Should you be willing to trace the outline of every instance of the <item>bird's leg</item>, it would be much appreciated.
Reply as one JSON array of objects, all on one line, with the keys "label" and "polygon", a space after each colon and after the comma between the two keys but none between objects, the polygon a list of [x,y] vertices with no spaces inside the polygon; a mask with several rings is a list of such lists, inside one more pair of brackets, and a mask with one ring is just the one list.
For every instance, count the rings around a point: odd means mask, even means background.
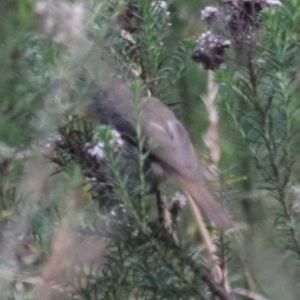
[{"label": "bird's leg", "polygon": [[158,187],[155,187],[156,204],[157,206],[158,218],[159,224],[163,224],[164,222],[164,203],[162,198],[161,193]]}]

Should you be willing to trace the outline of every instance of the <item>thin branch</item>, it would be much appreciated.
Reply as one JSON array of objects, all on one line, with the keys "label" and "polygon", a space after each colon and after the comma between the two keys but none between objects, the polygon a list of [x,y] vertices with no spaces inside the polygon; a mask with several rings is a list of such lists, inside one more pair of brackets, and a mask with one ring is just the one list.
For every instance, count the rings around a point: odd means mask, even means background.
[{"label": "thin branch", "polygon": [[214,82],[214,75],[213,71],[208,71],[207,97],[202,96],[202,99],[205,104],[208,113],[209,123],[209,127],[205,136],[204,140],[206,144],[210,151],[210,157],[214,167],[217,171],[217,166],[219,162],[220,158],[219,136],[218,133],[218,120],[219,122],[218,112],[217,108],[215,104],[215,99],[218,93],[219,85]]},{"label": "thin branch", "polygon": [[244,296],[245,296],[254,300],[269,300],[269,299],[257,294],[258,293],[252,292],[254,291],[249,291],[242,288],[235,288],[234,290],[233,288],[233,293],[238,294]]},{"label": "thin branch", "polygon": [[[196,204],[192,198],[188,193],[185,193],[187,198],[194,213],[198,226],[209,256],[211,264],[213,275],[217,283],[225,283],[225,277],[218,263],[219,263],[219,259],[217,255],[217,250],[216,246],[210,237],[210,236],[207,230],[201,214]],[[226,284],[228,288],[229,290],[229,288],[228,284]]]},{"label": "thin branch", "polygon": [[221,286],[208,275],[206,273],[204,269],[201,265],[198,264],[190,258],[189,258],[187,262],[188,264],[196,275],[207,285],[213,295],[218,297],[221,300],[236,300],[235,296],[231,293],[229,293]]}]

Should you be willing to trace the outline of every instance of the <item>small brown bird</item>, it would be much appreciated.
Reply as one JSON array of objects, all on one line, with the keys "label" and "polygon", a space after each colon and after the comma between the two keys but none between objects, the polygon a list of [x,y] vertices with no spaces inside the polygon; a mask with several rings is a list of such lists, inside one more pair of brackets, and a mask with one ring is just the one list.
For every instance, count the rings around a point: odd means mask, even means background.
[{"label": "small brown bird", "polygon": [[103,123],[110,124],[125,136],[134,136],[135,132],[136,124],[140,125],[143,136],[148,140],[154,141],[154,147],[151,147],[151,156],[161,167],[166,174],[177,179],[185,192],[189,194],[197,205],[205,212],[206,216],[220,228],[226,228],[233,227],[233,221],[228,213],[213,197],[206,187],[204,182],[201,168],[199,164],[197,156],[188,134],[184,127],[169,108],[156,98],[152,97],[146,97],[141,99],[140,105],[135,105],[133,96],[130,92],[128,88],[117,79],[113,79],[105,87],[95,98],[92,106],[95,115]]}]

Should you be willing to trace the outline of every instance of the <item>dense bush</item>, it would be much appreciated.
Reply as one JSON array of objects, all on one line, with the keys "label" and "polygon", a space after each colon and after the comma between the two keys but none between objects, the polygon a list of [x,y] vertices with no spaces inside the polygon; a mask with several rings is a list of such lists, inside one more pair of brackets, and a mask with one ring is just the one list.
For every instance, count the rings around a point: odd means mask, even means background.
[{"label": "dense bush", "polygon": [[[1,253],[0,276],[1,299],[255,299],[299,299],[300,254],[299,225],[299,81],[299,29],[300,1],[292,0],[281,3],[276,0],[221,0],[213,7],[199,1],[183,1],[109,0],[63,1],[1,0],[0,57],[0,203]],[[185,205],[185,196],[175,180],[158,178],[150,166],[151,156],[147,143],[137,123],[135,141],[130,140],[110,126],[101,124],[93,118],[92,100],[106,92],[106,85],[117,77],[113,87],[114,94],[131,94],[138,107],[141,96],[155,96],[170,107],[189,132],[202,166],[206,185],[215,197],[232,215],[236,226],[222,231],[206,219],[200,235],[194,217],[194,209]]]}]

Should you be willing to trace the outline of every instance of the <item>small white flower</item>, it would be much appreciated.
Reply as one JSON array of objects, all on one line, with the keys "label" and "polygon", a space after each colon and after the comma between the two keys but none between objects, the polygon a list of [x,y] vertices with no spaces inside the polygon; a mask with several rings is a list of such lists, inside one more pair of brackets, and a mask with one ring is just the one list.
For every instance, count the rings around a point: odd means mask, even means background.
[{"label": "small white flower", "polygon": [[187,201],[185,196],[182,193],[176,192],[174,196],[171,199],[171,204],[178,203],[180,207],[181,207],[185,206]]},{"label": "small white flower", "polygon": [[281,7],[282,5],[282,3],[280,1],[276,0],[266,0],[265,3],[267,7]]},{"label": "small white flower", "polygon": [[132,232],[132,236],[137,236],[139,232],[140,231],[136,229]]},{"label": "small white flower", "polygon": [[232,6],[234,6],[236,7],[244,5],[246,2],[247,4],[250,3],[257,4],[260,6],[259,10],[263,9],[265,7],[281,7],[282,5],[282,3],[278,0],[223,0],[223,2]]},{"label": "small white flower", "polygon": [[112,137],[112,139],[116,140],[121,139],[121,136],[119,132],[113,129],[111,133]]},{"label": "small white flower", "polygon": [[216,19],[218,14],[218,9],[216,7],[208,6],[207,5],[200,13],[200,17],[202,21],[208,21],[208,22],[212,21]]},{"label": "small white flower", "polygon": [[207,31],[198,38],[196,42],[196,47],[192,57],[194,61],[202,63],[205,69],[209,69],[214,70],[220,67],[220,66],[224,61],[225,49],[230,47],[231,43],[229,40],[224,40],[221,36],[212,34],[210,31]]},{"label": "small white flower", "polygon": [[157,1],[152,1],[151,6],[155,8],[155,10],[159,10],[168,8],[167,7],[167,5],[166,1],[160,0],[155,0]]},{"label": "small white flower", "polygon": [[160,0],[155,0],[151,2],[151,6],[152,6],[155,13],[163,13],[167,18],[170,16],[170,12],[168,10],[167,12],[168,5],[166,1]]},{"label": "small white flower", "polygon": [[122,139],[121,135],[118,131],[114,130],[113,129],[111,133],[112,137],[110,141],[110,145],[112,146],[114,152],[116,152],[118,151],[123,147],[124,143],[123,139]]},{"label": "small white flower", "polygon": [[97,142],[99,143],[95,144],[94,145],[89,143],[85,144],[84,148],[88,151],[87,152],[89,155],[98,159],[101,160],[105,158],[104,143],[102,142]]},{"label": "small white flower", "polygon": [[54,147],[57,143],[62,141],[62,139],[61,135],[57,134],[53,134],[44,141],[41,141],[41,145],[46,147],[47,148],[54,148]]},{"label": "small white flower", "polygon": [[231,41],[229,40],[225,40],[224,42],[223,40],[222,46],[227,48],[231,46]]}]

